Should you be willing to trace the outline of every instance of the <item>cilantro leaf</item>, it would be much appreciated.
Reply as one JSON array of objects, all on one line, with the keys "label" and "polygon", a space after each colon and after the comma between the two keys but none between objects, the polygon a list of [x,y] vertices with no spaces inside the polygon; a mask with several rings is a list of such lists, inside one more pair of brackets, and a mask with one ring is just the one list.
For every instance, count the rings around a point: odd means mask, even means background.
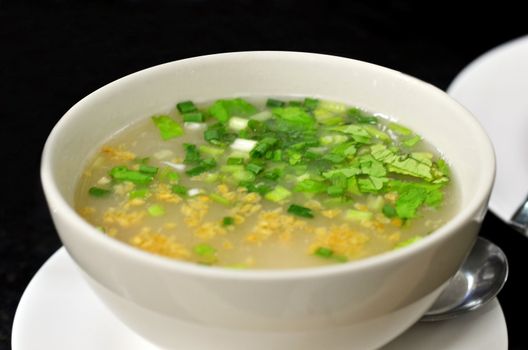
[{"label": "cilantro leaf", "polygon": [[222,99],[215,101],[213,105],[208,109],[209,114],[215,118],[220,122],[225,123],[233,116],[246,117],[256,113],[257,109],[251,104],[243,99],[239,98],[233,99]]},{"label": "cilantro leaf", "polygon": [[217,100],[208,110],[211,116],[212,116],[222,123],[226,123],[229,119],[230,117],[228,111],[223,102],[223,100]]},{"label": "cilantro leaf", "polygon": [[185,156],[184,163],[187,164],[196,164],[200,162],[201,158],[200,153],[196,145],[192,144],[184,143]]},{"label": "cilantro leaf", "polygon": [[387,172],[383,164],[375,159],[369,154],[363,156],[358,159],[360,168],[362,173],[365,174],[377,177],[384,177]]},{"label": "cilantro leaf", "polygon": [[415,177],[422,178],[428,181],[433,181],[432,169],[431,153],[418,152],[405,156],[398,156],[384,145],[379,144],[371,146],[371,154],[374,159],[387,164],[387,169],[389,172],[412,176]]},{"label": "cilantro leaf", "polygon": [[387,166],[387,168],[390,172],[402,174],[426,179],[429,181],[434,179],[431,173],[431,166],[416,159],[411,156],[400,160],[400,159],[394,161]]},{"label": "cilantro leaf", "polygon": [[313,180],[309,179],[305,179],[297,183],[293,189],[296,193],[297,192],[318,193],[325,192],[327,187],[323,182]]},{"label": "cilantro leaf", "polygon": [[389,164],[396,160],[398,157],[390,150],[385,145],[381,144],[375,144],[377,145],[372,145],[370,148],[370,153],[374,159],[384,163]]},{"label": "cilantro leaf", "polygon": [[328,179],[332,177],[333,175],[338,174],[342,174],[346,177],[348,178],[361,173],[361,169],[354,167],[348,167],[346,168],[341,168],[327,171],[322,173],[322,176]]},{"label": "cilantro leaf", "polygon": [[438,206],[443,200],[442,184],[434,184],[422,182],[407,182],[395,180],[391,180],[387,186],[388,190],[397,192],[399,196],[395,204],[395,208],[398,216],[402,219],[409,219],[415,217],[420,206],[424,204],[433,207]]},{"label": "cilantro leaf", "polygon": [[303,108],[299,107],[293,107],[285,107],[273,108],[272,112],[279,120],[285,122],[289,125],[295,128],[313,128],[316,122],[314,118],[307,113]]},{"label": "cilantro leaf", "polygon": [[386,182],[388,181],[388,178],[384,177],[369,176],[365,177],[362,177],[357,179],[357,184],[360,192],[365,193],[375,193],[381,190]]},{"label": "cilantro leaf", "polygon": [[355,145],[351,142],[346,142],[344,143],[338,144],[338,145],[331,149],[331,153],[334,154],[340,155],[346,157],[353,156],[357,151],[357,149]]},{"label": "cilantro leaf", "polygon": [[398,216],[402,219],[410,219],[415,217],[418,209],[425,201],[427,197],[427,191],[421,188],[417,187],[408,187],[404,192],[400,193],[400,195],[396,201],[395,206],[396,212]]},{"label": "cilantro leaf", "polygon": [[368,144],[372,142],[372,137],[370,133],[361,126],[353,124],[338,126],[330,128],[328,129],[332,131],[337,131],[342,133],[349,134],[355,142],[364,144]]}]

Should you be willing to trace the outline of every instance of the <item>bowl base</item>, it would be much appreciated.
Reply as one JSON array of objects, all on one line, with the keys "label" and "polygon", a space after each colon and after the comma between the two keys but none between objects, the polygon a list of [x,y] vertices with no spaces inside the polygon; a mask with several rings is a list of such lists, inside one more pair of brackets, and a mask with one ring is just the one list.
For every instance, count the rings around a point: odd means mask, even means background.
[{"label": "bowl base", "polygon": [[285,332],[257,331],[240,330],[215,327],[180,320],[146,309],[123,298],[101,285],[83,272],[82,274],[105,305],[130,329],[162,349],[240,350],[273,350],[316,350],[325,349],[342,350],[359,349],[366,350],[379,348],[398,336],[414,324],[417,320],[416,315],[421,315],[426,311],[442,291],[444,286],[438,288],[428,295],[410,305],[384,316],[367,321],[343,327],[330,328],[322,330],[291,331]]}]

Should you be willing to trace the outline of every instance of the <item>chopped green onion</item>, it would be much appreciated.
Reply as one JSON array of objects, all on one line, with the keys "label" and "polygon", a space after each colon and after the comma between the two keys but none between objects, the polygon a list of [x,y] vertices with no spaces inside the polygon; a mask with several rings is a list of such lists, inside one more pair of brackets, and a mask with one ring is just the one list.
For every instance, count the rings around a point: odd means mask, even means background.
[{"label": "chopped green onion", "polygon": [[165,210],[164,207],[159,204],[153,204],[147,208],[148,214],[154,217],[164,216],[163,215],[165,214]]},{"label": "chopped green onion", "polygon": [[266,137],[261,140],[254,146],[250,152],[250,156],[253,158],[260,158],[264,157],[265,153],[274,145],[278,142],[277,138],[271,137]]},{"label": "chopped green onion", "polygon": [[200,123],[204,122],[204,117],[203,113],[199,112],[188,112],[190,113],[185,113],[183,114],[183,118],[184,122],[187,122]]},{"label": "chopped green onion", "polygon": [[398,134],[407,136],[412,134],[412,131],[406,127],[394,122],[390,123],[389,123],[388,127],[393,131]]},{"label": "chopped green onion", "polygon": [[209,196],[212,200],[218,203],[223,205],[228,206],[232,204],[232,202],[226,198],[218,194],[214,193],[210,193]]},{"label": "chopped green onion", "polygon": [[239,165],[244,164],[245,161],[244,158],[238,157],[229,157],[226,162],[228,166],[229,165]]},{"label": "chopped green onion", "polygon": [[190,188],[187,193],[189,197],[193,197],[198,195],[201,194],[205,193],[206,192],[202,189],[198,188]]},{"label": "chopped green onion", "polygon": [[216,253],[217,251],[215,248],[210,245],[205,243],[202,243],[195,246],[194,246],[193,250],[197,255],[204,256],[212,255]]},{"label": "chopped green onion", "polygon": [[184,134],[183,128],[175,121],[167,115],[161,115],[157,116],[153,116],[152,119],[154,123],[158,128],[160,132],[162,139],[166,141],[173,138],[181,136]]},{"label": "chopped green onion", "polygon": [[282,159],[282,150],[278,149],[276,150],[274,150],[271,159],[276,162],[280,162]]},{"label": "chopped green onion", "polygon": [[[260,112],[251,116],[250,118],[251,120],[249,121],[258,121],[262,122],[270,119],[271,117],[272,119],[272,112],[268,110],[266,110],[261,112]],[[248,126],[251,127],[251,125],[249,122]]]},{"label": "chopped green onion", "polygon": [[319,100],[318,108],[325,109],[334,113],[344,113],[346,110],[346,105],[342,103],[332,101],[322,100],[320,102]]},{"label": "chopped green onion", "polygon": [[220,174],[215,172],[210,172],[203,175],[203,181],[210,184],[213,183],[217,182],[217,181],[219,178]]},{"label": "chopped green onion", "polygon": [[184,163],[189,164],[195,164],[200,162],[201,158],[200,153],[196,145],[192,144],[184,143],[183,145],[185,153],[185,156]]},{"label": "chopped green onion", "polygon": [[284,170],[280,168],[276,168],[265,172],[263,176],[264,176],[264,178],[271,180],[277,180],[283,176],[284,172]]},{"label": "chopped green onion", "polygon": [[223,218],[222,223],[223,226],[230,226],[235,224],[235,219],[233,217],[227,216]]},{"label": "chopped green onion", "polygon": [[289,153],[289,157],[288,161],[290,165],[294,165],[298,164],[302,162],[302,157],[303,157],[302,153],[293,151],[289,152],[287,153]]},{"label": "chopped green onion", "polygon": [[158,177],[161,181],[165,181],[171,183],[176,183],[178,182],[180,178],[180,174],[171,170],[171,168],[167,167],[163,167],[160,171]]},{"label": "chopped green onion", "polygon": [[228,124],[229,128],[233,130],[238,131],[245,129],[248,125],[249,120],[244,118],[236,117],[231,117],[229,120]]},{"label": "chopped green onion", "polygon": [[271,201],[276,202],[280,202],[292,195],[291,194],[291,192],[287,189],[279,185],[277,185],[273,190],[265,194],[265,198]]},{"label": "chopped green onion", "polygon": [[247,129],[243,129],[239,131],[238,132],[238,136],[239,138],[250,139],[252,135],[251,136],[251,132]]},{"label": "chopped green onion", "polygon": [[207,159],[200,162],[200,165],[185,171],[186,174],[191,177],[199,175],[212,169],[217,166],[216,165],[216,161],[212,159]]},{"label": "chopped green onion", "polygon": [[234,164],[236,165],[225,165],[221,166],[220,171],[223,172],[232,173],[242,171],[244,171],[244,166],[242,165],[238,165]]},{"label": "chopped green onion", "polygon": [[188,194],[188,189],[184,186],[176,184],[171,187],[171,191],[176,194],[180,195],[185,196]]},{"label": "chopped green onion", "polygon": [[258,182],[260,183],[255,184],[252,182],[240,182],[239,185],[246,188],[249,192],[254,192],[258,193],[262,196],[265,196],[264,195],[272,190],[271,186],[263,182]]},{"label": "chopped green onion", "polygon": [[372,125],[362,125],[363,129],[367,131],[370,135],[381,140],[385,142],[389,142],[391,141],[391,137],[386,133],[380,130],[374,126]]},{"label": "chopped green onion", "polygon": [[221,123],[218,123],[207,126],[209,127],[204,131],[204,139],[209,142],[215,144],[225,146],[223,145],[230,144],[236,138],[236,134],[229,132],[225,126]]},{"label": "chopped green onion", "polygon": [[139,167],[139,172],[153,176],[157,174],[158,170],[158,168],[153,166],[149,166],[144,164],[141,164]]},{"label": "chopped green onion", "polygon": [[345,217],[347,220],[356,221],[366,221],[371,220],[373,216],[372,212],[356,210],[352,209],[348,209],[345,213]]},{"label": "chopped green onion", "polygon": [[320,100],[316,99],[307,97],[306,99],[305,97],[303,104],[306,109],[311,110],[313,110],[318,107],[319,101]]},{"label": "chopped green onion", "polygon": [[347,115],[354,121],[360,124],[377,124],[378,120],[377,117],[376,117],[369,113],[358,108],[351,108],[347,110]]},{"label": "chopped green onion", "polygon": [[320,143],[323,145],[329,145],[340,144],[345,142],[348,141],[348,137],[344,135],[335,134],[331,134],[329,135],[325,135],[320,138]]},{"label": "chopped green onion", "polygon": [[270,108],[281,107],[285,106],[285,102],[281,101],[281,100],[270,98],[268,98],[266,102],[266,106]]},{"label": "chopped green onion", "polygon": [[322,202],[323,206],[323,207],[327,208],[342,207],[345,205],[350,205],[350,201],[345,197],[341,196],[339,197],[332,197],[328,199],[326,199]]},{"label": "chopped green onion", "polygon": [[385,204],[382,209],[383,214],[387,217],[390,218],[397,216],[397,214],[396,210],[393,206],[389,204]]},{"label": "chopped green onion", "polygon": [[180,112],[181,113],[188,113],[197,111],[197,109],[193,102],[191,101],[184,101],[177,104],[177,108]]},{"label": "chopped green onion", "polygon": [[118,166],[111,169],[109,174],[113,179],[121,181],[129,181],[137,184],[141,184],[145,185],[150,183],[153,179],[152,175],[142,173],[138,171],[130,170],[123,166]]},{"label": "chopped green onion", "polygon": [[332,249],[324,247],[318,247],[313,254],[323,258],[327,258],[327,259],[332,257],[334,253]]},{"label": "chopped green onion", "polygon": [[221,148],[211,146],[207,145],[200,145],[199,147],[199,151],[202,153],[213,156],[217,156],[221,155],[225,153],[225,150]]},{"label": "chopped green onion", "polygon": [[256,175],[263,171],[264,167],[261,166],[257,164],[253,163],[249,163],[246,167],[247,170],[255,174]]},{"label": "chopped green onion", "polygon": [[299,205],[293,204],[291,204],[287,210],[288,213],[307,218],[313,218],[314,216],[311,209]]},{"label": "chopped green onion", "polygon": [[417,135],[414,135],[408,139],[403,141],[403,144],[408,147],[412,147],[414,146],[421,141],[421,137]]},{"label": "chopped green onion", "polygon": [[94,197],[104,197],[110,194],[112,192],[109,190],[97,187],[91,187],[88,192],[89,192],[90,195]]},{"label": "chopped green onion", "polygon": [[245,182],[251,182],[255,181],[255,174],[249,171],[245,170],[241,170],[233,173],[232,177],[238,181]]},{"label": "chopped green onion", "polygon": [[324,182],[312,180],[313,179],[304,179],[296,184],[293,190],[297,192],[316,193],[320,193],[326,191],[327,186]]},{"label": "chopped green onion", "polygon": [[257,144],[257,141],[248,139],[238,138],[233,141],[230,147],[234,150],[244,152],[250,152],[254,149]]},{"label": "chopped green onion", "polygon": [[143,189],[138,189],[130,191],[128,195],[130,199],[137,199],[135,198],[143,199],[148,198],[150,195],[150,191],[146,188],[141,188]]}]

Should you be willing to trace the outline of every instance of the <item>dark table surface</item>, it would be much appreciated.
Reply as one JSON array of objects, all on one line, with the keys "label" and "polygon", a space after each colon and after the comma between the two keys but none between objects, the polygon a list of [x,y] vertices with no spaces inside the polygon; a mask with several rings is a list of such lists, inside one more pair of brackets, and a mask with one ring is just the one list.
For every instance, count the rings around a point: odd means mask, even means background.
[{"label": "dark table surface", "polygon": [[[0,1],[0,140],[1,144],[0,235],[0,349],[9,349],[12,323],[18,302],[28,282],[48,257],[61,246],[50,218],[39,180],[39,157],[48,133],[64,112],[85,95],[117,78],[150,66],[174,60],[205,54],[246,50],[287,50],[325,53],[368,61],[402,71],[445,89],[460,70],[476,57],[499,44],[527,33],[528,27],[522,6],[502,1],[467,9],[444,2],[426,2],[416,5],[408,1],[377,2],[373,1],[325,2],[301,1],[215,1],[199,0],[169,1],[125,0],[80,2],[66,1]],[[509,280],[499,297],[507,322],[511,349],[528,349],[528,341],[521,316],[527,314],[527,285],[523,280],[524,257],[528,252],[528,240],[508,227],[492,213],[487,213],[481,234],[501,246],[509,258],[511,267]]]}]

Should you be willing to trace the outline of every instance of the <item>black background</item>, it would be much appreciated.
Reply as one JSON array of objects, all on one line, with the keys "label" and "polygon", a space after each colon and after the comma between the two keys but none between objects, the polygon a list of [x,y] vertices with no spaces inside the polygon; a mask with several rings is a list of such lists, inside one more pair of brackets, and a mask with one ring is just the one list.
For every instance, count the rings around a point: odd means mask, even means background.
[{"label": "black background", "polygon": [[[216,1],[210,0],[162,1],[135,0],[75,2],[69,1],[0,1],[0,254],[0,349],[9,349],[13,317],[20,297],[28,282],[42,264],[60,245],[44,200],[39,179],[39,164],[42,147],[51,128],[72,105],[92,91],[122,76],[153,65],[198,55],[243,50],[288,50],[326,53],[368,61],[402,71],[445,89],[460,70],[480,54],[508,40],[528,33],[527,13],[518,5],[506,2],[478,3],[462,8],[470,3],[389,1],[325,2],[303,1]],[[523,316],[527,314],[527,287],[523,284],[525,257],[528,253],[528,241],[490,213],[486,217],[481,234],[501,246],[508,256],[511,264],[510,279],[499,297],[507,322],[511,349],[528,349]]]}]

